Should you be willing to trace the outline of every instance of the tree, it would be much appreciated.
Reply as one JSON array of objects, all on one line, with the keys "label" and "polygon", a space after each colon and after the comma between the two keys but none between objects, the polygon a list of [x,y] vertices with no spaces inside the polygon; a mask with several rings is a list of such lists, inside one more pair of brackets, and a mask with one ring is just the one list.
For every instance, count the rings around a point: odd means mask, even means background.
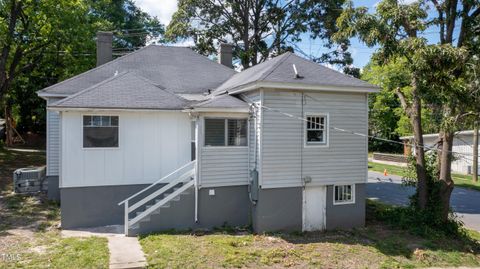
[{"label": "tree", "polygon": [[[357,36],[368,46],[378,45],[382,46],[379,53],[383,62],[388,62],[399,56],[406,58],[411,76],[410,84],[411,88],[410,97],[398,87],[395,91],[412,126],[415,141],[418,207],[421,211],[427,209],[427,204],[429,193],[426,180],[424,148],[423,147],[422,106],[429,107],[434,114],[440,118],[440,137],[438,144],[440,152],[438,160],[438,177],[441,213],[440,219],[447,221],[448,217],[450,196],[453,188],[453,182],[451,175],[452,146],[455,129],[466,115],[474,114],[468,110],[471,99],[464,98],[470,94],[464,85],[465,67],[466,62],[471,52],[468,41],[474,37],[471,25],[478,17],[480,13],[479,3],[464,0],[461,5],[455,0],[447,0],[440,3],[436,1],[420,1],[409,4],[402,4],[395,0],[384,0],[378,4],[376,12],[372,14],[368,12],[366,8],[356,8],[350,3],[338,20],[340,31],[337,37],[342,38]],[[427,40],[418,36],[430,25],[438,25],[439,30],[440,44],[428,44]],[[433,19],[426,14],[429,7],[428,2],[433,4],[439,15]],[[456,38],[454,34],[455,26],[460,20],[460,29]]]},{"label": "tree", "polygon": [[[44,130],[45,118],[44,102],[35,95],[36,91],[87,70],[95,66],[95,35],[98,30],[118,30],[114,40],[116,52],[122,52],[126,49],[130,50],[143,45],[150,39],[157,39],[161,42],[164,29],[157,19],[150,16],[136,7],[131,0],[64,0],[58,1],[46,0],[42,1],[28,0],[9,0],[0,2],[1,17],[5,19],[0,21],[0,47],[4,61],[0,64],[5,71],[0,73],[0,90],[0,99],[7,112],[7,117],[15,120],[22,131],[32,130],[37,131]],[[9,25],[14,28],[10,32]]]},{"label": "tree", "polygon": [[[368,9],[364,7],[354,8],[351,2],[347,4],[342,15],[338,18],[339,32],[335,34],[334,38],[342,40],[349,37],[358,36],[367,46],[381,45],[382,47],[378,55],[379,59],[384,62],[389,62],[393,57],[404,56],[409,66],[413,63],[411,54],[415,52],[408,49],[404,40],[409,40],[414,43],[417,39],[417,32],[425,28],[423,21],[427,17],[427,13],[421,9],[420,4],[404,5],[400,5],[394,0],[384,0],[378,4],[377,9],[375,14],[368,13]],[[425,158],[423,148],[423,133],[421,117],[422,104],[418,87],[418,75],[414,71],[409,82],[410,86],[410,99],[401,88],[397,87],[394,91],[398,97],[402,107],[409,119],[412,126],[415,144],[416,160],[418,207],[422,210],[426,208],[427,198],[427,178],[425,164]]]},{"label": "tree", "polygon": [[[235,58],[240,60],[240,64],[244,69],[264,61],[270,56],[293,50],[296,42],[300,41],[302,34],[309,33],[311,37],[325,41],[325,46],[331,49],[334,45],[329,39],[336,30],[335,20],[340,14],[344,0],[323,1],[307,0],[290,0],[286,1],[270,0],[249,0],[245,1],[223,0],[180,0],[178,4],[179,9],[173,16],[171,23],[167,27],[166,36],[171,40],[175,40],[191,38],[195,43],[195,47],[198,52],[208,55],[215,53],[215,48],[218,42],[233,43]],[[348,40],[343,40],[342,46],[316,59],[320,61],[344,62],[351,63],[347,50]]]},{"label": "tree", "polygon": [[147,41],[156,41],[161,43],[165,42],[162,37],[165,30],[163,26],[156,17],[153,17],[140,9],[133,0],[88,0],[88,4],[90,8],[90,16],[93,23],[101,23],[104,30],[115,30],[117,34],[114,40],[114,48],[118,48],[132,50],[146,45]]}]

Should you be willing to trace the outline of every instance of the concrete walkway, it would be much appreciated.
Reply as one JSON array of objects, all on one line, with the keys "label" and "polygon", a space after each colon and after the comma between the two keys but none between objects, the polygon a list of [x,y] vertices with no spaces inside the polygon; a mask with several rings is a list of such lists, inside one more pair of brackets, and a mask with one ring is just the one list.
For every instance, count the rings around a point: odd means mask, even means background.
[{"label": "concrete walkway", "polygon": [[[407,205],[409,202],[409,198],[416,190],[412,187],[406,187],[400,184],[402,179],[400,176],[392,175],[385,176],[381,173],[370,171],[368,172],[367,197],[371,199],[376,199],[382,202],[395,205]],[[467,228],[480,231],[480,191],[457,187],[455,187],[451,196],[451,207],[456,214],[464,223]]]},{"label": "concrete walkway", "polygon": [[98,227],[78,230],[62,230],[62,236],[67,237],[87,237],[96,236],[108,238],[108,246],[110,255],[109,264],[110,269],[142,268],[146,268],[147,264],[143,251],[137,237],[126,237],[123,233],[123,226],[119,225],[112,226]]}]

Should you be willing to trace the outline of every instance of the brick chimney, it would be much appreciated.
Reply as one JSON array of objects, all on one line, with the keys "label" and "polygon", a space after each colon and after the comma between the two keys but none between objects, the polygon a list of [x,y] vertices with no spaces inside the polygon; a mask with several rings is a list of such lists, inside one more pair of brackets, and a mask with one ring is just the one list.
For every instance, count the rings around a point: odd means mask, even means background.
[{"label": "brick chimney", "polygon": [[230,68],[233,68],[232,60],[233,58],[233,45],[224,43],[221,43],[219,47],[218,56],[218,62],[221,64],[226,66]]},{"label": "brick chimney", "polygon": [[112,49],[113,33],[111,32],[105,32],[99,31],[96,35],[97,39],[96,44],[96,52],[97,64],[95,65],[99,66],[104,64],[112,60]]}]

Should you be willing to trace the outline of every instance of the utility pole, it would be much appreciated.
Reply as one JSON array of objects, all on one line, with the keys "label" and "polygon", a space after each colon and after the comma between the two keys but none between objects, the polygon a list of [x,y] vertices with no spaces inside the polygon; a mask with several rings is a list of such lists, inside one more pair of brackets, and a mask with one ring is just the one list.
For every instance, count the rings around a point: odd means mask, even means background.
[{"label": "utility pole", "polygon": [[479,136],[479,122],[476,120],[474,123],[473,145],[473,163],[472,167],[473,169],[472,174],[473,174],[472,178],[474,182],[477,182],[478,180],[478,156]]}]

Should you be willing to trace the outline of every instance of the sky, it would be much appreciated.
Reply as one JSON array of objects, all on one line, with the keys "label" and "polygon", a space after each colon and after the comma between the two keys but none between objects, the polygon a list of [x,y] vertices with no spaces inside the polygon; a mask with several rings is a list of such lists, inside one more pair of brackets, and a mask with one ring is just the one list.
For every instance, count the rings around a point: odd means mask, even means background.
[{"label": "sky", "polygon": [[[156,16],[162,24],[167,25],[170,21],[173,14],[177,9],[177,0],[135,0],[136,4],[143,10],[151,15]],[[351,46],[349,50],[352,54],[354,61],[354,66],[359,67],[364,67],[368,62],[372,54],[376,48],[369,48],[367,47],[356,39],[351,39]],[[317,40],[312,40],[305,35],[302,41],[298,45],[299,48],[306,53],[312,55],[320,55],[321,53],[326,51],[326,49],[322,47],[321,41]],[[354,6],[365,6],[374,9],[379,0],[354,0]],[[427,31],[426,37],[431,42],[436,42],[436,37],[434,33]],[[415,0],[402,0],[406,3],[412,2]],[[192,45],[187,42],[183,45]]]}]

